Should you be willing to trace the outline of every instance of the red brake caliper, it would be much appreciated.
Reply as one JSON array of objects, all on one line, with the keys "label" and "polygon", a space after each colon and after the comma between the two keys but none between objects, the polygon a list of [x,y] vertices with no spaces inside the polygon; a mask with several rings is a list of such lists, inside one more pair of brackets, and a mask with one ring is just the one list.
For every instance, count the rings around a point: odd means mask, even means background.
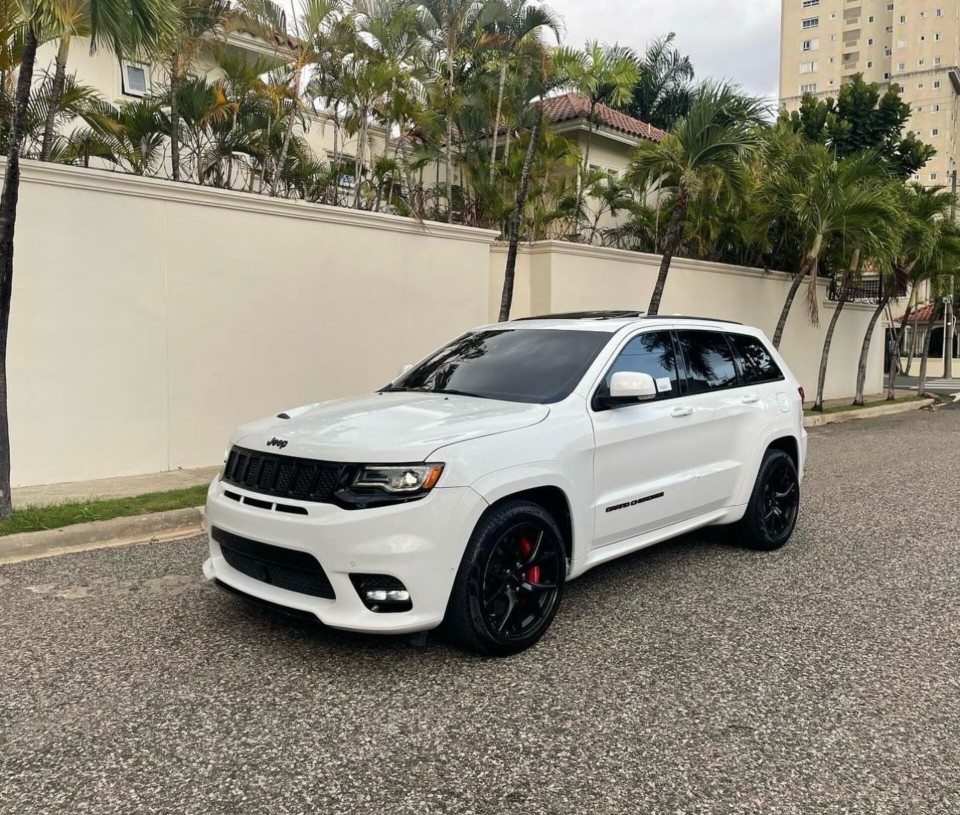
[{"label": "red brake caliper", "polygon": [[[525,574],[528,581],[532,583],[538,583],[540,579],[540,565],[537,564],[526,570]],[[525,558],[529,556],[533,547],[529,540],[525,537],[521,537],[519,543],[521,555]]]}]

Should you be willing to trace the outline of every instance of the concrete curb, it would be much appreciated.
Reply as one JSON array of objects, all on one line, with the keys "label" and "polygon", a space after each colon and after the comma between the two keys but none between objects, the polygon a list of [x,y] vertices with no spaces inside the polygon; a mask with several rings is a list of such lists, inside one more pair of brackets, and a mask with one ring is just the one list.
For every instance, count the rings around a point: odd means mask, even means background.
[{"label": "concrete curb", "polygon": [[196,507],[78,524],[58,529],[21,533],[0,537],[0,564],[12,563],[62,554],[123,545],[181,538],[198,534],[203,530],[204,512],[203,507]]},{"label": "concrete curb", "polygon": [[882,405],[814,416],[808,416],[803,419],[803,427],[809,428],[855,420],[866,419],[909,412],[931,406],[935,403],[935,399],[929,398],[900,404]]}]

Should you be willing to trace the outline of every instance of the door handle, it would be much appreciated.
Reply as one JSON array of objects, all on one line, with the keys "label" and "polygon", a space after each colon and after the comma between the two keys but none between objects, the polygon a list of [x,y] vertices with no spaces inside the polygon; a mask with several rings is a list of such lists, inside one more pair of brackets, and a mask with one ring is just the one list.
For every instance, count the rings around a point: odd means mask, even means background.
[{"label": "door handle", "polygon": [[751,404],[759,402],[759,397],[754,394],[749,394],[742,397],[741,402],[745,404]]},{"label": "door handle", "polygon": [[675,407],[671,412],[671,417],[677,418],[689,416],[693,413],[693,407]]}]

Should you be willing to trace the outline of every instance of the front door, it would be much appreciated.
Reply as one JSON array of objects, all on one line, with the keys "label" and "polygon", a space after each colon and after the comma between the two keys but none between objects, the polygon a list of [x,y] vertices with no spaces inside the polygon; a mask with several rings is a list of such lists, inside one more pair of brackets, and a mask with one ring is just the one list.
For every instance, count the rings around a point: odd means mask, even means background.
[{"label": "front door", "polygon": [[[595,490],[595,524],[594,547],[610,545],[680,521],[692,515],[690,507],[695,504],[696,446],[691,423],[692,409],[682,392],[677,362],[677,350],[671,330],[654,330],[637,334],[627,341],[599,385],[590,408],[595,440],[594,478]],[[657,384],[658,394],[654,400],[612,406],[603,402],[609,394],[610,377],[617,371],[634,371],[650,374]]]}]

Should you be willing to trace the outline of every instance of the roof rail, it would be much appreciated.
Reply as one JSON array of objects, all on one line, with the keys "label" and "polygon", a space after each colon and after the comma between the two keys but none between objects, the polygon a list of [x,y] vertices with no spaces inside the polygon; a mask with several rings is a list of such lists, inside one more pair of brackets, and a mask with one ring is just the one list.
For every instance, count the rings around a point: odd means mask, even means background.
[{"label": "roof rail", "polygon": [[540,315],[521,318],[517,318],[514,322],[519,321],[546,320],[560,319],[579,320],[600,320],[613,319],[636,318],[643,315],[643,311],[617,310],[600,310],[596,311],[586,311]]},{"label": "roof rail", "polygon": [[662,319],[667,320],[671,319],[684,320],[705,321],[723,323],[737,325],[743,325],[743,323],[731,320],[712,317],[675,314],[659,314],[657,315],[646,315],[643,319]]}]

